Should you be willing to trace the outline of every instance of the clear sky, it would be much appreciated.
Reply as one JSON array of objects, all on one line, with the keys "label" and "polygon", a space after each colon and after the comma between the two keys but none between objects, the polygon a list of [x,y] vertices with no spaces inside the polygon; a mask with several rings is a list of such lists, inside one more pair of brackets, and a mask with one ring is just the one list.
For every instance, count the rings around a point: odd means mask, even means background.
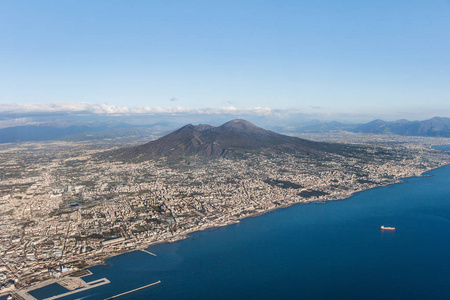
[{"label": "clear sky", "polygon": [[114,0],[15,1],[1,0],[0,5],[0,104],[23,103],[81,102],[130,106],[205,108],[231,106],[239,108],[263,107],[325,113],[369,114],[419,119],[437,115],[450,117],[450,1],[379,0],[329,1],[263,1],[229,0],[225,1],[167,0],[156,1]]}]

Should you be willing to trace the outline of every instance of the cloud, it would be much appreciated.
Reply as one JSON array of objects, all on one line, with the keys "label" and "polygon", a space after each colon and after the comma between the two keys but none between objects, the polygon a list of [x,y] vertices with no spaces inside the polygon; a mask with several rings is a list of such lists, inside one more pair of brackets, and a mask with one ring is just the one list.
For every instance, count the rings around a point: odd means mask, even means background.
[{"label": "cloud", "polygon": [[[303,107],[295,107],[280,109],[256,106],[257,107],[240,108],[230,105],[220,107],[190,108],[181,106],[163,107],[152,107],[148,106],[138,107],[131,107],[106,104],[94,104],[82,102],[55,102],[53,103],[24,103],[0,104],[0,122],[8,122],[14,119],[32,117],[35,121],[35,117],[43,116],[62,115],[89,115],[112,116],[137,116],[156,115],[191,116],[200,115],[212,117],[216,115],[235,117],[266,117],[274,119],[289,120],[314,119],[328,121],[332,120],[345,122],[349,121],[354,122],[366,122],[376,119],[383,119],[392,120],[411,117],[413,115],[405,112],[388,115],[369,113],[362,113],[330,112],[322,107],[311,105],[306,105]],[[424,119],[439,115],[439,113],[434,111],[418,115],[414,115],[413,118],[418,119]],[[22,120],[16,124],[25,123],[26,118]],[[6,126],[0,123],[0,127]],[[178,102],[171,102],[174,104]]]},{"label": "cloud", "polygon": [[55,113],[62,114],[90,114],[113,115],[124,115],[141,114],[145,115],[164,114],[207,114],[250,115],[269,115],[273,113],[272,109],[265,107],[237,108],[233,106],[229,106],[213,108],[190,108],[179,106],[166,108],[160,107],[131,107],[106,104],[95,104],[71,102],[56,102],[54,103],[13,104],[0,104],[0,114],[38,114],[42,113],[49,114]]}]

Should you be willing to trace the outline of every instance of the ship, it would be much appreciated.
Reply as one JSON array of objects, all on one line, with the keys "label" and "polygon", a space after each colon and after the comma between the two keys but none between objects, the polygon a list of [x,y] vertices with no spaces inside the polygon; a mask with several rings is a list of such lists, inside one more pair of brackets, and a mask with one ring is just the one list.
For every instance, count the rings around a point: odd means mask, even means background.
[{"label": "ship", "polygon": [[381,228],[381,230],[384,230],[395,231],[395,227],[386,227],[382,225]]}]

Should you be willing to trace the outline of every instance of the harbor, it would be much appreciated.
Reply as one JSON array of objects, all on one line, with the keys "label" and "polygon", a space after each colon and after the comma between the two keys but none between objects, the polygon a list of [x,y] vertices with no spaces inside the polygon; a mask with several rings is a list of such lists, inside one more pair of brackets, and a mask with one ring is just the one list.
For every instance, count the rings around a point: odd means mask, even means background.
[{"label": "harbor", "polygon": [[103,278],[95,280],[90,282],[86,282],[79,277],[64,277],[64,278],[53,280],[48,280],[40,283],[29,288],[15,291],[16,295],[25,300],[36,300],[36,298],[29,293],[33,291],[50,285],[56,283],[69,290],[68,292],[49,297],[43,300],[52,300],[61,298],[78,293],[92,289],[104,285],[111,283],[107,278]]}]

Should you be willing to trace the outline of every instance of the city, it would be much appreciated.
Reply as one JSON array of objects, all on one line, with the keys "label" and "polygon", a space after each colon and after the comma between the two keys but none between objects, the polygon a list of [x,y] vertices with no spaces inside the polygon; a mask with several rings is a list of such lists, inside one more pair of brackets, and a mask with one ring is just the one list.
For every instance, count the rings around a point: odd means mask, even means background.
[{"label": "city", "polygon": [[[350,157],[336,154],[321,158],[296,154],[247,154],[243,159],[217,158],[206,162],[198,158],[186,159],[174,166],[163,158],[136,163],[103,160],[98,154],[111,148],[111,143],[55,142],[4,144],[1,149],[2,180],[0,184],[0,277],[3,293],[26,287],[45,280],[63,276],[90,266],[103,263],[106,258],[137,249],[143,249],[154,243],[171,242],[186,238],[192,232],[235,223],[244,218],[261,214],[270,210],[295,204],[345,199],[354,193],[375,187],[400,182],[403,177],[416,176],[449,163],[450,158],[447,153],[432,149],[430,146],[449,143],[447,138],[395,137],[380,140],[376,135],[353,135],[353,140],[346,134],[345,138],[361,150]],[[330,140],[330,135],[311,135],[307,138]],[[334,143],[345,137],[334,134]]]}]

